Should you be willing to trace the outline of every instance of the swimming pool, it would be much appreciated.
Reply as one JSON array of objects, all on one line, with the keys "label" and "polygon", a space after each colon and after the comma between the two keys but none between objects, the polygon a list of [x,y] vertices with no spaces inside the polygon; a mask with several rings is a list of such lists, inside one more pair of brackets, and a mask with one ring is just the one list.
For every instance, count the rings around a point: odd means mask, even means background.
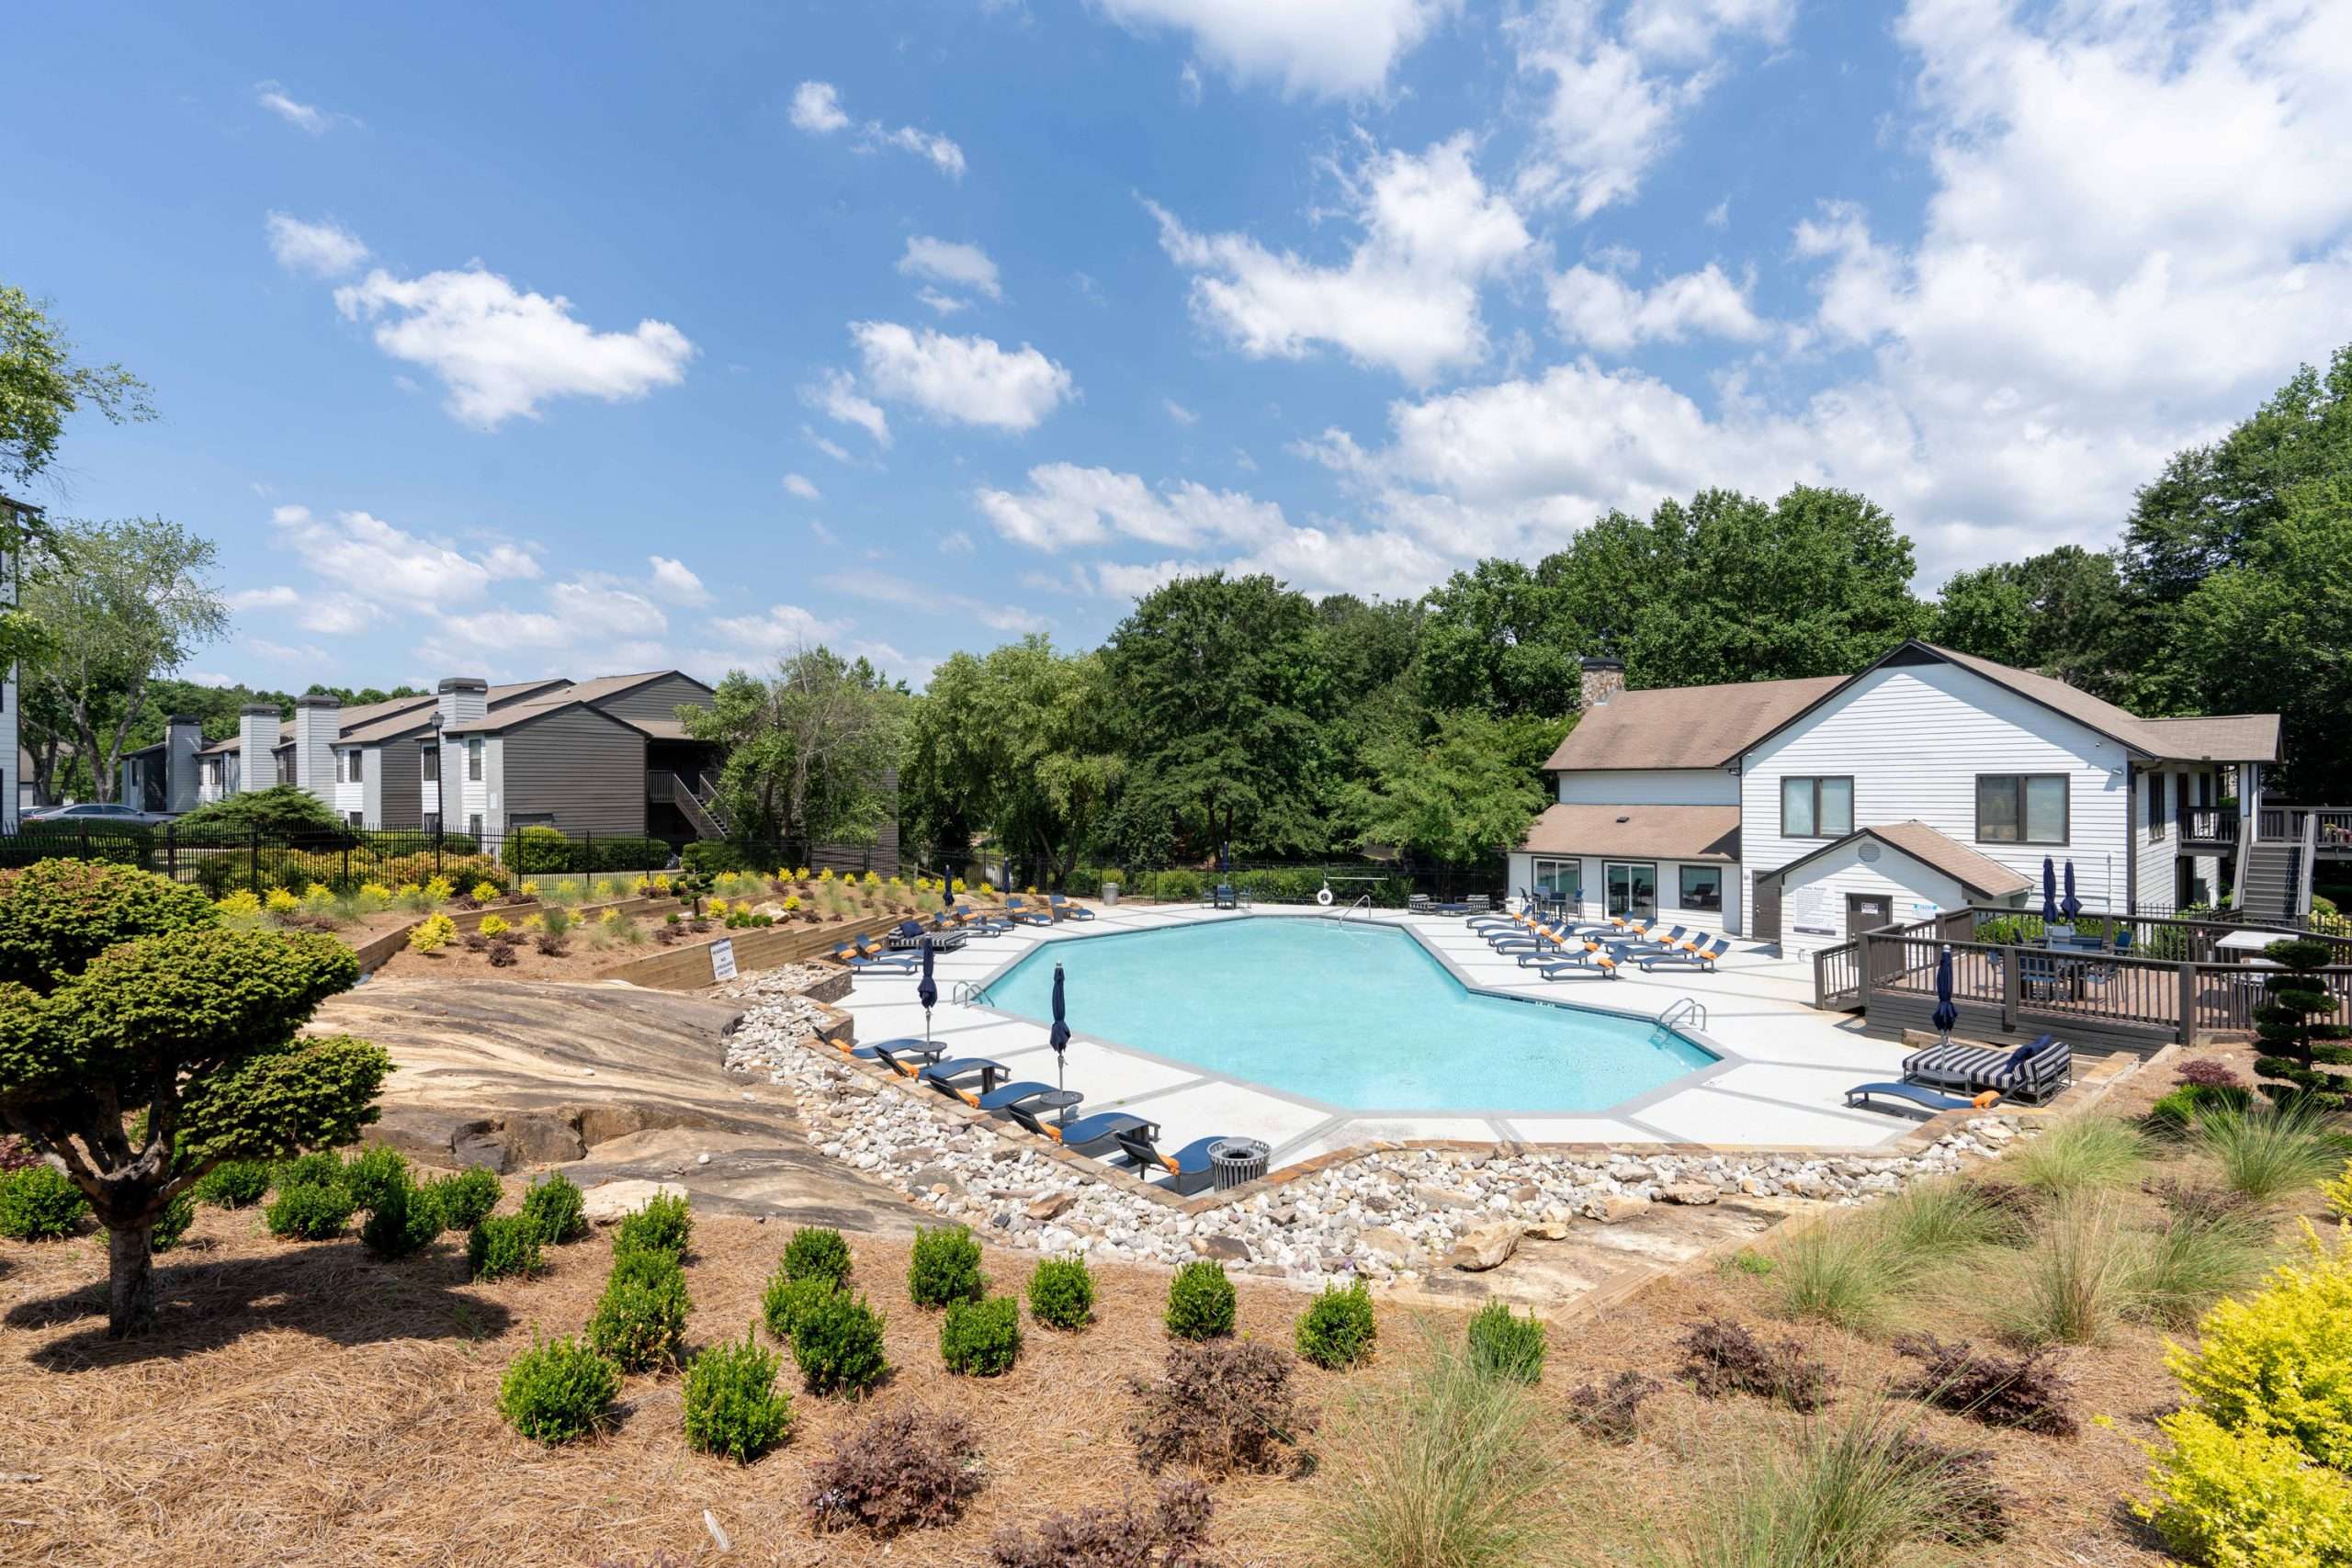
[{"label": "swimming pool", "polygon": [[1519,1001],[1469,991],[1406,931],[1390,926],[1298,918],[1259,917],[1042,943],[985,988],[987,1005],[1038,1022],[1048,1020],[1054,967],[1065,969],[1069,1022],[1074,1032],[1337,1107],[1383,1111],[1600,1111],[1717,1063],[1718,1057],[1680,1035],[1641,1019],[1569,1005]]}]

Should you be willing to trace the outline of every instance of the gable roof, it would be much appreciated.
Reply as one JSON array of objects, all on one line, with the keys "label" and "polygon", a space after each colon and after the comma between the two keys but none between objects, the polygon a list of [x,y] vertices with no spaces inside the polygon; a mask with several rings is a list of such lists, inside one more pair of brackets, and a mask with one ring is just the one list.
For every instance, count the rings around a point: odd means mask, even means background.
[{"label": "gable roof", "polygon": [[1737,806],[1634,806],[1556,803],[1544,808],[1518,848],[1536,854],[1589,854],[1650,860],[1671,860],[1732,863],[1738,859],[1740,812]]},{"label": "gable roof", "polygon": [[2031,878],[1959,842],[1921,821],[1908,820],[1899,823],[1865,827],[1815,849],[1759,877],[1784,878],[1790,872],[1835,851],[1865,839],[1877,840],[1960,884],[1964,892],[1976,897],[1996,898],[2031,890]]},{"label": "gable roof", "polygon": [[444,735],[462,737],[496,733],[515,728],[550,716],[576,709],[585,709],[620,728],[640,734],[645,732],[627,720],[568,692],[556,693],[540,701],[516,704],[490,713],[479,719],[446,727]]},{"label": "gable roof", "polygon": [[1848,677],[1827,676],[1697,686],[1620,691],[1605,703],[1587,710],[1545,764],[1546,771],[1713,769],[1724,766],[1763,737],[1845,684]]},{"label": "gable roof", "polygon": [[635,673],[595,678],[571,686],[566,694],[574,699],[593,704],[599,703],[665,677],[677,676],[706,691],[710,688],[676,670],[660,670]]}]

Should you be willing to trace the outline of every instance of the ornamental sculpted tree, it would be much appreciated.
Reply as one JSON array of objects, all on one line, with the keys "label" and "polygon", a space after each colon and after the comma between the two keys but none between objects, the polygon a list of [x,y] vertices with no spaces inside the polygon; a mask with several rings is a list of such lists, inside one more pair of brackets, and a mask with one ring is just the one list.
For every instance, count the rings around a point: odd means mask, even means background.
[{"label": "ornamental sculpted tree", "polygon": [[221,1160],[270,1158],[349,1142],[378,1115],[375,1100],[391,1063],[379,1047],[347,1035],[309,1036],[299,1032],[322,1000],[356,982],[356,955],[331,935],[226,931],[202,892],[143,872],[96,863],[56,859],[0,874],[0,1122],[61,1160],[109,1233],[109,1334],[123,1336],[152,1314],[151,1228],[166,1205]]}]

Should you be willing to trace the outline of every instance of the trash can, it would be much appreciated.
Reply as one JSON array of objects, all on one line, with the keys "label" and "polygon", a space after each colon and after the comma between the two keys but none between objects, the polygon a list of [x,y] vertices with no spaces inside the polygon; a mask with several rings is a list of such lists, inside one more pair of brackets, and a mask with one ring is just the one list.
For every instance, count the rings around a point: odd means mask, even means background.
[{"label": "trash can", "polygon": [[1105,906],[1117,906],[1120,900],[1121,886],[1117,881],[1105,881],[1101,885],[1100,900]]},{"label": "trash can", "polygon": [[1263,1141],[1248,1138],[1227,1138],[1212,1143],[1208,1151],[1215,1190],[1227,1190],[1263,1177],[1266,1173],[1271,1153],[1270,1145]]}]

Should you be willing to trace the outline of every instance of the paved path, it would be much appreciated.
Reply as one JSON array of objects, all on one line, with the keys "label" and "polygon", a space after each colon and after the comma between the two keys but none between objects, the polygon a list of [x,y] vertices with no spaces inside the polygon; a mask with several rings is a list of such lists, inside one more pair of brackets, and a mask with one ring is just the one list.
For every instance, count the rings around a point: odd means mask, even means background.
[{"label": "paved path", "polygon": [[[1549,983],[1495,953],[1460,919],[1383,913],[1375,918],[1408,930],[1465,985],[1477,989],[1609,1009],[1650,1019],[1682,996],[1695,997],[1707,1010],[1706,1028],[1683,1030],[1724,1058],[1715,1066],[1594,1114],[1361,1114],[1080,1032],[1068,1048],[1065,1081],[1086,1095],[1086,1111],[1127,1108],[1160,1122],[1164,1148],[1211,1134],[1253,1135],[1272,1145],[1276,1167],[1373,1139],[1707,1144],[1864,1148],[1901,1136],[1915,1123],[1897,1115],[1846,1110],[1842,1091],[1860,1080],[1894,1076],[1901,1050],[1861,1036],[1857,1018],[1811,1009],[1811,966],[1744,943],[1713,974],[1669,970],[1609,982]],[[1013,931],[938,955],[934,972],[941,994],[930,1032],[956,1055],[993,1057],[1022,1077],[1054,1079],[1052,1054],[1037,1023],[956,998],[961,981],[981,986],[1038,944],[1219,919],[1326,918],[1316,908],[1263,908],[1245,916],[1178,907],[1128,906],[1099,910],[1097,919]],[[842,1007],[855,1017],[857,1037],[867,1042],[924,1032],[911,976],[861,975]]]}]

